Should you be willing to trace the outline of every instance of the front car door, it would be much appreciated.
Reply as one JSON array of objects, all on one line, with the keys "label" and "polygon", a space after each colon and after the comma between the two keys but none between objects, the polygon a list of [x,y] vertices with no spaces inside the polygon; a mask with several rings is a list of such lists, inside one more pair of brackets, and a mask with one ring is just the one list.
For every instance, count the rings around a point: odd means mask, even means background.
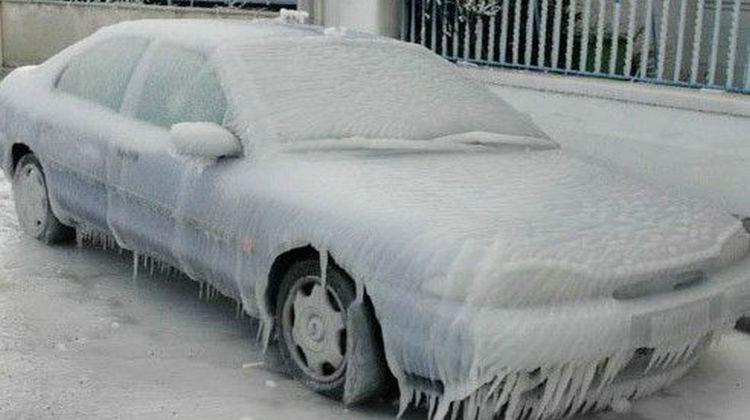
[{"label": "front car door", "polygon": [[218,252],[217,244],[222,243],[223,233],[201,222],[200,216],[191,211],[195,197],[195,186],[202,183],[209,172],[229,164],[237,164],[237,159],[221,159],[208,162],[195,158],[177,155],[170,141],[169,129],[175,124],[183,122],[212,122],[220,125],[224,123],[227,105],[223,90],[206,58],[208,52],[191,50],[171,43],[156,42],[150,49],[135,76],[123,112],[131,118],[132,135],[120,139],[109,155],[108,171],[110,182],[110,222],[120,239],[130,248],[159,257],[176,266],[194,278],[211,279],[212,283],[220,282],[221,267],[232,266],[233,253],[229,252]]}]

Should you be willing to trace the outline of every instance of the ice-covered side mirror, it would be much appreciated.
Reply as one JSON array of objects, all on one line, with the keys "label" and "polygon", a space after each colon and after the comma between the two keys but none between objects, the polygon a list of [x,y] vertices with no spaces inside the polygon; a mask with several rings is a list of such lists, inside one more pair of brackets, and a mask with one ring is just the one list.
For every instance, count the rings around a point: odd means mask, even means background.
[{"label": "ice-covered side mirror", "polygon": [[225,128],[217,124],[209,122],[184,122],[173,125],[170,130],[170,138],[175,147],[177,153],[182,155],[195,157],[212,158],[239,156],[242,152],[242,147],[238,138]]}]

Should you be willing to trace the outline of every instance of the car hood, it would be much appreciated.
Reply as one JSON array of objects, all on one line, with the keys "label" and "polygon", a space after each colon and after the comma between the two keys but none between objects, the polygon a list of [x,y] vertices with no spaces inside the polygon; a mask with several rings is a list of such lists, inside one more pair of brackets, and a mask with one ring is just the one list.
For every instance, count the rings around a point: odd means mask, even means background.
[{"label": "car hood", "polygon": [[712,205],[643,184],[636,179],[583,160],[562,150],[532,150],[514,148],[497,152],[473,153],[398,151],[368,151],[289,153],[253,165],[243,189],[250,188],[251,206],[270,201],[269,208],[286,210],[265,212],[269,221],[279,217],[272,232],[290,240],[299,237],[327,250],[357,278],[374,279],[401,288],[415,288],[444,297],[502,305],[533,304],[606,295],[635,282],[716,269],[747,253],[750,242],[739,221]]}]

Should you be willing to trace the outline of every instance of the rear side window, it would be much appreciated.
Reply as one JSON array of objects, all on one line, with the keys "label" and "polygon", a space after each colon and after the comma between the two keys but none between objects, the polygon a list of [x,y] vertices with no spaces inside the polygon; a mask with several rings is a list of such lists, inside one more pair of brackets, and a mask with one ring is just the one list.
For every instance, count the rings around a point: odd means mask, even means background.
[{"label": "rear side window", "polygon": [[167,128],[177,123],[184,122],[211,122],[222,124],[226,108],[226,100],[220,85],[204,56],[196,52],[173,46],[162,46],[155,51],[136,110],[136,118]]},{"label": "rear side window", "polygon": [[92,102],[105,106],[114,110],[119,110],[130,78],[136,66],[148,43],[146,39],[132,38],[123,38],[104,41],[72,59],[61,75],[57,83],[58,89]]}]

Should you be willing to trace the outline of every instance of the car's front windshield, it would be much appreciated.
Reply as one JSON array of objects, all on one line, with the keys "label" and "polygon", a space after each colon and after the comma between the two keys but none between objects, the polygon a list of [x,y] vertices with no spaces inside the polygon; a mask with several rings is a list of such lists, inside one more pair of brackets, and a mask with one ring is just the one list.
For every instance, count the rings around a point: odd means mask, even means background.
[{"label": "car's front windshield", "polygon": [[281,142],[290,143],[314,140],[377,139],[422,140],[438,139],[465,133],[494,133],[518,139],[547,139],[524,115],[520,114],[496,95],[463,74],[451,64],[422,48],[406,44],[379,40],[353,40],[327,37],[234,46],[225,49],[243,69],[232,69],[232,72],[245,71],[253,86],[252,92],[239,92],[248,96],[241,101],[258,101],[265,123]]}]

